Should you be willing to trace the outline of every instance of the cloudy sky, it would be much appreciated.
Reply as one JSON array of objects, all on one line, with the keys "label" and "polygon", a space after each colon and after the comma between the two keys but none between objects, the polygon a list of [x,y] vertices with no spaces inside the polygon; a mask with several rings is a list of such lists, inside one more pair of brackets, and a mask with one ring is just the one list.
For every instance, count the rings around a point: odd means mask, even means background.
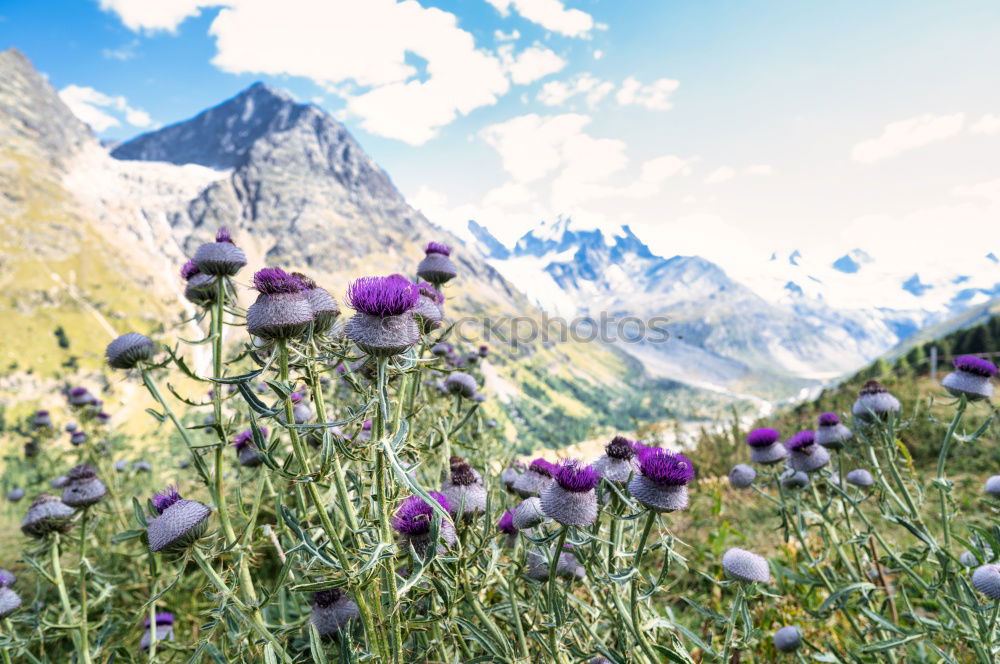
[{"label": "cloudy sky", "polygon": [[882,262],[956,261],[1000,247],[1000,6],[993,2],[672,2],[665,0],[155,0],[60,0],[0,4],[0,46],[18,46],[47,75],[76,113],[104,137],[123,138],[189,117],[259,79],[319,105],[341,118],[414,204],[440,225],[460,227],[474,217],[508,243],[543,220],[571,214],[577,224],[613,228],[627,223],[662,255],[701,254],[739,273],[773,252],[794,250],[824,261],[859,246]]}]

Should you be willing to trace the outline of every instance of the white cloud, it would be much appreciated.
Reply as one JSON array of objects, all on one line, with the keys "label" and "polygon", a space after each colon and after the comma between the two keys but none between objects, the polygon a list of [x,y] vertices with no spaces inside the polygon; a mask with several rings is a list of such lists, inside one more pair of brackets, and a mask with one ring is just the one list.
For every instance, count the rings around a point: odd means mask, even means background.
[{"label": "white cloud", "polygon": [[957,196],[984,198],[995,204],[1000,204],[1000,178],[992,180],[973,184],[959,185],[952,189],[952,193]]},{"label": "white cloud", "polygon": [[486,0],[492,5],[504,16],[507,16],[512,8],[522,17],[527,20],[538,24],[547,29],[571,37],[586,37],[596,26],[591,15],[577,9],[567,9],[561,0]]},{"label": "white cloud", "polygon": [[593,59],[598,60],[602,59],[602,58],[604,54],[602,50],[598,49],[593,52]]},{"label": "white cloud", "polygon": [[513,52],[513,46],[508,44],[498,50],[505,69],[515,84],[527,84],[562,70],[567,64],[565,60],[552,51],[537,44],[525,49],[516,55]]},{"label": "white cloud", "polygon": [[667,78],[661,78],[645,86],[634,77],[627,77],[616,94],[616,99],[621,106],[636,105],[652,110],[669,110],[673,105],[669,97],[680,85],[679,81]]},{"label": "white cloud", "polygon": [[[418,145],[432,139],[441,127],[479,107],[491,105],[510,88],[501,60],[490,52],[477,48],[472,34],[459,28],[456,15],[434,8],[425,8],[414,0],[341,0],[319,3],[308,0],[287,0],[278,4],[267,0],[240,0],[219,13],[209,30],[216,38],[218,52],[212,62],[225,72],[304,76],[326,87],[349,82],[367,90],[347,97],[347,112],[360,118],[366,131]],[[427,63],[423,75],[407,62],[408,53],[418,56]]]},{"label": "white cloud", "polygon": [[[131,107],[124,96],[109,96],[91,87],[86,86],[68,85],[59,91],[60,98],[80,120],[86,123],[96,132],[102,132],[112,127],[120,126],[122,118],[127,124],[141,128],[150,127],[154,122],[144,110]],[[111,113],[117,113],[117,117]]]},{"label": "white cloud", "polygon": [[566,114],[543,117],[533,113],[513,118],[504,122],[488,126],[479,132],[480,137],[498,152],[503,168],[518,182],[531,182],[541,179],[558,169],[564,162],[562,147],[581,131],[591,121],[588,116],[577,114]]},{"label": "white cloud", "polygon": [[773,167],[767,164],[755,164],[745,168],[745,174],[756,176],[770,176],[774,173]]},{"label": "white cloud", "polygon": [[905,151],[922,147],[934,142],[955,136],[961,131],[965,118],[964,112],[947,115],[935,115],[929,113],[907,119],[887,124],[879,137],[857,143],[852,150],[852,156],[855,161],[871,163],[895,156]]},{"label": "white cloud", "polygon": [[979,134],[992,135],[1000,132],[1000,114],[986,114],[969,127],[970,133]]},{"label": "white cloud", "polygon": [[603,99],[612,92],[615,87],[613,83],[601,80],[588,73],[581,73],[565,81],[551,81],[543,85],[537,96],[537,100],[547,106],[560,106],[575,96],[583,95],[588,107],[593,108]]},{"label": "white cloud", "polygon": [[133,40],[114,49],[106,48],[102,49],[101,53],[103,58],[114,60],[123,61],[128,61],[134,58],[136,54],[136,50],[139,45],[139,39],[133,39]]},{"label": "white cloud", "polygon": [[675,155],[666,155],[646,161],[642,164],[640,177],[642,181],[657,183],[675,176],[688,176],[692,173],[691,161]]},{"label": "white cloud", "polygon": [[201,8],[229,4],[224,0],[146,0],[100,0],[101,10],[116,12],[125,26],[134,31],[146,30],[151,32],[160,30],[173,32],[181,22],[200,13]]},{"label": "white cloud", "polygon": [[735,177],[736,173],[735,169],[729,166],[722,166],[713,171],[705,178],[704,182],[707,184],[716,184],[725,182]]},{"label": "white cloud", "polygon": [[498,29],[494,31],[494,37],[495,41],[499,42],[510,41],[517,41],[520,37],[520,32],[515,29],[508,33],[504,33],[502,30]]}]

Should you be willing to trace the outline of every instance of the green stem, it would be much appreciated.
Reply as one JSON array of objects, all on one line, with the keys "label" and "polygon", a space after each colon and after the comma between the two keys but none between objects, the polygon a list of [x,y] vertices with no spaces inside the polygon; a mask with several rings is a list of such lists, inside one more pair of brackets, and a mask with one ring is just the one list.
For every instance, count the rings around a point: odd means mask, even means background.
[{"label": "green stem", "polygon": [[727,626],[726,634],[723,653],[720,661],[724,664],[728,664],[730,660],[729,656],[732,649],[735,624],[738,615],[742,608],[742,604],[744,600],[744,589],[741,583],[737,587],[737,595],[733,602],[729,620]]},{"label": "green stem", "polygon": [[89,658],[88,615],[88,599],[86,565],[87,528],[89,513],[89,507],[84,507],[82,511],[80,530],[79,571],[79,580],[80,610],[81,614],[80,623],[80,632],[81,646]]},{"label": "green stem", "polygon": [[[67,591],[61,568],[59,546],[59,533],[52,533],[50,543],[50,556],[53,574],[64,613],[68,619],[72,612],[72,608]],[[73,640],[76,647],[78,660],[84,664],[91,664],[90,653],[84,646],[82,630],[78,628],[77,635]]]},{"label": "green stem", "polygon": [[968,402],[967,398],[963,395],[960,400],[958,408],[949,426],[942,444],[937,464],[936,483],[940,500],[940,513],[942,525],[944,548],[948,550],[950,541],[950,528],[947,509],[947,496],[949,492],[946,487],[945,468],[951,444],[955,433],[965,412]]},{"label": "green stem", "polygon": [[[530,659],[530,654],[523,627],[521,617],[521,612],[514,588],[508,578],[502,576],[506,589],[511,612],[511,620],[514,622],[517,641],[521,656],[526,661]],[[516,548],[513,554],[516,555]]]},{"label": "green stem", "polygon": [[648,538],[656,519],[657,513],[649,509],[647,517],[640,539],[634,561],[635,572],[630,581],[630,604],[632,621],[639,639],[640,646],[650,659],[656,660],[640,621],[640,604],[638,599],[639,581],[642,575],[641,568],[642,559]]},{"label": "green stem", "polygon": [[[224,486],[224,463],[223,454],[227,444],[222,414],[222,384],[215,384],[212,391],[214,422],[220,441],[214,452],[214,491],[218,514],[225,534],[227,548],[235,542],[235,533],[229,517]],[[213,358],[213,373],[216,378],[221,378],[223,371],[223,352],[225,285],[225,277],[216,277],[216,298],[212,309],[211,326]]]},{"label": "green stem", "polygon": [[[12,664],[12,661],[10,657],[10,648],[4,648],[0,649],[0,653],[3,657],[3,664]],[[7,628],[7,619],[2,619],[4,620],[0,620],[0,624],[2,624],[4,628]],[[11,629],[12,635],[13,638],[13,633]]]}]

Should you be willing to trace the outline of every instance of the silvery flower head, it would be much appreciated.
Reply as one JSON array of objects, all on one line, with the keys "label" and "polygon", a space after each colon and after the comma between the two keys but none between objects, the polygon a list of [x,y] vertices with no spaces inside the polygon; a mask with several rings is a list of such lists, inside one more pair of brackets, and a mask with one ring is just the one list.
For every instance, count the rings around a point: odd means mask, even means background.
[{"label": "silvery flower head", "polygon": [[45,493],[40,493],[34,500],[21,524],[21,529],[23,533],[31,537],[40,538],[50,533],[56,532],[65,533],[72,527],[71,519],[75,512],[73,508],[63,503],[58,497]]},{"label": "silvery flower head", "polygon": [[420,340],[420,331],[412,312],[420,297],[417,287],[401,275],[391,275],[387,277],[366,277],[358,279],[350,285],[347,296],[349,305],[358,312],[347,323],[346,334],[360,349],[369,355],[377,357],[387,357],[401,354]]},{"label": "silvery flower head", "polygon": [[[556,563],[556,576],[567,580],[582,579],[586,578],[586,572],[573,553],[564,548]],[[532,550],[527,553],[526,559],[525,572],[528,578],[540,581],[546,581],[549,577],[550,560],[548,555],[536,550]]]},{"label": "silvery flower head", "polygon": [[79,446],[86,442],[88,438],[86,433],[81,430],[77,430],[72,433],[70,437],[70,443],[75,446]]},{"label": "silvery flower head", "polygon": [[736,464],[730,471],[728,477],[731,486],[738,489],[745,489],[750,487],[753,483],[756,477],[756,472],[751,466],[744,464]]},{"label": "silvery flower head", "polygon": [[858,398],[851,409],[854,416],[863,422],[872,422],[876,420],[883,420],[900,410],[900,402],[879,382],[873,380],[865,383],[859,392]]},{"label": "silvery flower head", "polygon": [[33,414],[31,423],[33,428],[38,429],[45,429],[52,428],[52,421],[50,413],[48,410],[38,410]]},{"label": "silvery flower head", "polygon": [[838,450],[843,448],[845,443],[852,438],[852,433],[848,427],[841,423],[838,416],[834,413],[824,413],[819,416],[818,421],[819,425],[815,432],[815,437],[816,443],[830,449]]},{"label": "silvery flower head", "polygon": [[52,488],[61,489],[65,488],[69,482],[69,476],[66,474],[53,478],[50,482],[50,485]]},{"label": "silvery flower head", "polygon": [[513,487],[515,492],[523,498],[540,495],[545,488],[550,484],[557,468],[555,465],[542,458],[537,458],[531,462],[527,470],[515,480]]},{"label": "silvery flower head", "polygon": [[421,282],[416,285],[420,296],[413,310],[413,314],[417,318],[422,330],[425,334],[440,327],[444,316],[444,296],[428,282]]},{"label": "silvery flower head", "polygon": [[93,505],[101,501],[107,493],[107,489],[103,482],[98,478],[95,469],[87,463],[74,467],[68,474],[68,482],[62,494],[62,502],[72,507],[78,508]]},{"label": "silvery flower head", "polygon": [[[262,463],[262,459],[253,441],[253,433],[252,429],[247,429],[236,435],[233,439],[232,444],[237,452],[240,465],[246,467],[254,467],[258,466]],[[262,427],[260,430],[261,435],[265,440],[268,434],[267,429]]]},{"label": "silvery flower head", "polygon": [[524,464],[516,460],[512,465],[504,469],[500,474],[501,481],[508,492],[514,492],[514,485],[517,479],[525,470]]},{"label": "silvery flower head", "polygon": [[799,649],[802,644],[802,633],[796,626],[785,626],[776,631],[773,636],[774,645],[776,650],[780,652],[793,652]]},{"label": "silvery flower head", "polygon": [[147,534],[150,551],[155,553],[174,554],[183,552],[204,535],[210,511],[208,507],[196,501],[182,499],[178,491],[171,486],[162,492],[155,494],[152,500],[153,506],[158,515],[148,523]]},{"label": "silvery flower head", "polygon": [[647,447],[638,454],[640,473],[634,476],[628,485],[628,492],[647,508],[656,512],[669,512],[688,508],[687,484],[695,477],[694,469],[690,460],[682,454],[670,452],[658,447]]},{"label": "silvery flower head", "polygon": [[607,482],[625,483],[638,469],[638,462],[633,442],[622,436],[616,436],[604,446],[605,452],[594,464],[594,468]]},{"label": "silvery flower head", "polygon": [[489,353],[489,345],[483,344],[478,347],[477,352],[480,358],[486,358]]},{"label": "silvery flower head", "polygon": [[6,569],[0,568],[0,587],[12,587],[16,582],[16,577],[13,573]]},{"label": "silvery flower head", "polygon": [[115,471],[121,473],[126,471],[129,466],[129,462],[125,459],[120,459],[114,462],[113,467]]},{"label": "silvery flower head", "polygon": [[234,244],[227,228],[221,227],[218,231],[214,242],[205,243],[196,250],[193,260],[199,271],[207,275],[216,276],[234,276],[248,263],[244,252]]},{"label": "silvery flower head", "polygon": [[953,363],[955,371],[945,376],[942,380],[942,385],[952,395],[958,397],[964,395],[970,400],[979,400],[992,398],[994,387],[991,381],[992,377],[997,374],[997,367],[990,361],[972,355],[965,355],[954,358]]},{"label": "silvery flower head", "polygon": [[830,454],[825,447],[816,444],[814,431],[802,431],[791,437],[785,444],[790,453],[789,464],[794,470],[809,473],[816,472],[828,464],[830,460]]},{"label": "silvery flower head", "polygon": [[960,556],[959,560],[964,566],[969,567],[976,567],[979,563],[979,559],[970,550],[965,550]]},{"label": "silvery flower head", "polygon": [[68,401],[70,405],[77,408],[91,405],[95,401],[95,397],[91,394],[87,388],[83,387],[77,387],[70,390],[68,396]]},{"label": "silvery flower head", "polygon": [[750,447],[752,463],[773,464],[782,461],[787,457],[788,451],[780,442],[780,433],[772,428],[759,428],[750,432],[746,439],[746,444]]},{"label": "silvery flower head", "polygon": [[788,490],[795,491],[807,487],[810,482],[810,476],[805,472],[801,471],[797,471],[792,468],[788,468],[781,474],[779,479],[782,487]]},{"label": "silvery flower head", "polygon": [[152,467],[150,463],[143,460],[140,460],[133,462],[132,467],[134,471],[141,472],[145,472],[147,473],[152,471]]},{"label": "silvery flower head", "polygon": [[988,478],[984,486],[984,492],[989,495],[994,496],[1000,496],[1000,475],[995,475]]},{"label": "silvery flower head", "polygon": [[[407,544],[412,545],[418,556],[424,557],[431,543],[430,536],[434,512],[433,508],[418,495],[414,495],[405,499],[397,510],[392,520],[392,526]],[[442,518],[439,533],[439,539],[438,552],[443,552],[446,548],[450,548],[456,541],[456,533],[453,525],[449,520]],[[442,493],[431,491],[428,495],[436,501],[445,512],[451,512],[451,506],[449,501]]]},{"label": "silvery flower head", "polygon": [[439,286],[453,279],[457,274],[457,270],[450,258],[451,248],[441,243],[435,242],[430,242],[425,249],[425,257],[418,266],[417,273],[420,278],[433,284]]},{"label": "silvery flower head", "polygon": [[451,345],[443,342],[440,342],[431,347],[431,353],[437,357],[446,357],[450,353],[452,349]]},{"label": "silvery flower head", "polygon": [[872,486],[874,483],[874,479],[871,473],[865,469],[860,468],[849,471],[846,476],[846,481],[853,485],[864,488]]},{"label": "silvery flower head", "polygon": [[18,502],[24,497],[25,493],[23,489],[19,487],[16,487],[7,493],[7,497],[8,501],[13,502]]},{"label": "silvery flower head", "polygon": [[140,640],[140,649],[145,652],[149,649],[152,639],[153,632],[155,634],[157,642],[168,641],[174,641],[173,627],[175,619],[173,614],[169,612],[157,612],[155,615],[155,624],[151,623],[148,616],[144,619],[143,623],[146,630]]},{"label": "silvery flower head", "polygon": [[106,356],[109,366],[116,369],[133,369],[141,362],[149,362],[152,358],[154,351],[153,342],[146,336],[132,332],[118,337],[109,344],[106,349]]},{"label": "silvery flower head", "polygon": [[329,333],[340,314],[340,309],[334,297],[326,290],[318,286],[314,280],[301,273],[292,273],[302,283],[304,288],[303,292],[309,304],[313,314],[313,323],[315,332],[319,334]]},{"label": "silvery flower head", "polygon": [[597,498],[594,490],[600,479],[599,474],[590,466],[571,460],[560,464],[552,481],[543,490],[540,497],[542,510],[546,516],[564,525],[581,527],[593,524],[597,516]]},{"label": "silvery flower head", "polygon": [[18,593],[11,588],[4,586],[0,586],[0,620],[4,619],[16,611],[21,606],[22,602],[21,598]]},{"label": "silvery flower head", "polygon": [[547,519],[543,511],[540,498],[533,496],[525,499],[514,508],[512,518],[513,525],[520,531],[528,530],[541,524]]},{"label": "silvery flower head", "polygon": [[463,372],[457,371],[449,374],[445,380],[445,388],[450,394],[462,396],[464,398],[472,398],[476,396],[478,389],[476,381],[470,374]]},{"label": "silvery flower head", "polygon": [[332,588],[314,593],[312,597],[310,620],[321,637],[329,637],[336,634],[353,622],[357,623],[360,617],[358,606],[339,588]]},{"label": "silvery flower head", "polygon": [[[454,457],[450,464],[450,476],[443,484],[441,492],[447,499],[451,506],[453,516],[471,517],[482,513],[486,510],[487,492],[482,484],[480,475],[466,462],[460,458]],[[456,513],[461,508],[461,514]]]},{"label": "silvery flower head", "polygon": [[733,547],[726,551],[722,560],[723,567],[728,575],[740,581],[766,583],[770,581],[770,572],[767,560],[761,556],[740,548]]},{"label": "silvery flower head", "polygon": [[977,568],[972,575],[972,585],[981,593],[994,600],[1000,600],[1000,566],[993,564],[986,564]]},{"label": "silvery flower head", "polygon": [[252,335],[268,341],[288,339],[298,337],[305,333],[314,319],[312,308],[305,294],[305,286],[298,278],[279,268],[265,268],[255,273],[253,279],[258,296],[254,303],[248,308],[246,316],[247,331]]},{"label": "silvery flower head", "polygon": [[[309,404],[301,392],[294,392],[289,395],[289,398],[293,404],[292,413],[294,424],[306,424],[313,420],[313,413]],[[287,423],[283,412],[278,414],[278,420],[283,423]]]},{"label": "silvery flower head", "polygon": [[185,282],[184,296],[192,303],[202,307],[207,307],[213,305],[218,295],[215,277],[201,272],[193,260],[188,260],[181,269],[181,276]]}]

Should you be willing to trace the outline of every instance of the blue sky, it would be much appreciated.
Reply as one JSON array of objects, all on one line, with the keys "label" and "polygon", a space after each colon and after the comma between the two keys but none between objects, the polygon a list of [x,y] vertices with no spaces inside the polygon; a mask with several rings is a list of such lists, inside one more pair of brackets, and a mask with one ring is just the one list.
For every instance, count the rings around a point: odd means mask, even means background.
[{"label": "blue sky", "polygon": [[971,234],[979,245],[1000,249],[1000,104],[1000,6],[993,2],[673,2],[649,0],[463,0],[452,2],[373,0],[88,0],[36,3],[20,1],[0,4],[0,45],[22,49],[102,137],[123,138],[192,116],[260,79],[337,114],[412,201],[437,223],[457,229],[474,216],[508,242],[543,220],[567,213],[579,224],[612,228],[627,222],[660,254],[699,253],[738,273],[774,251],[800,250],[828,260],[858,245],[883,262],[961,260]]}]

